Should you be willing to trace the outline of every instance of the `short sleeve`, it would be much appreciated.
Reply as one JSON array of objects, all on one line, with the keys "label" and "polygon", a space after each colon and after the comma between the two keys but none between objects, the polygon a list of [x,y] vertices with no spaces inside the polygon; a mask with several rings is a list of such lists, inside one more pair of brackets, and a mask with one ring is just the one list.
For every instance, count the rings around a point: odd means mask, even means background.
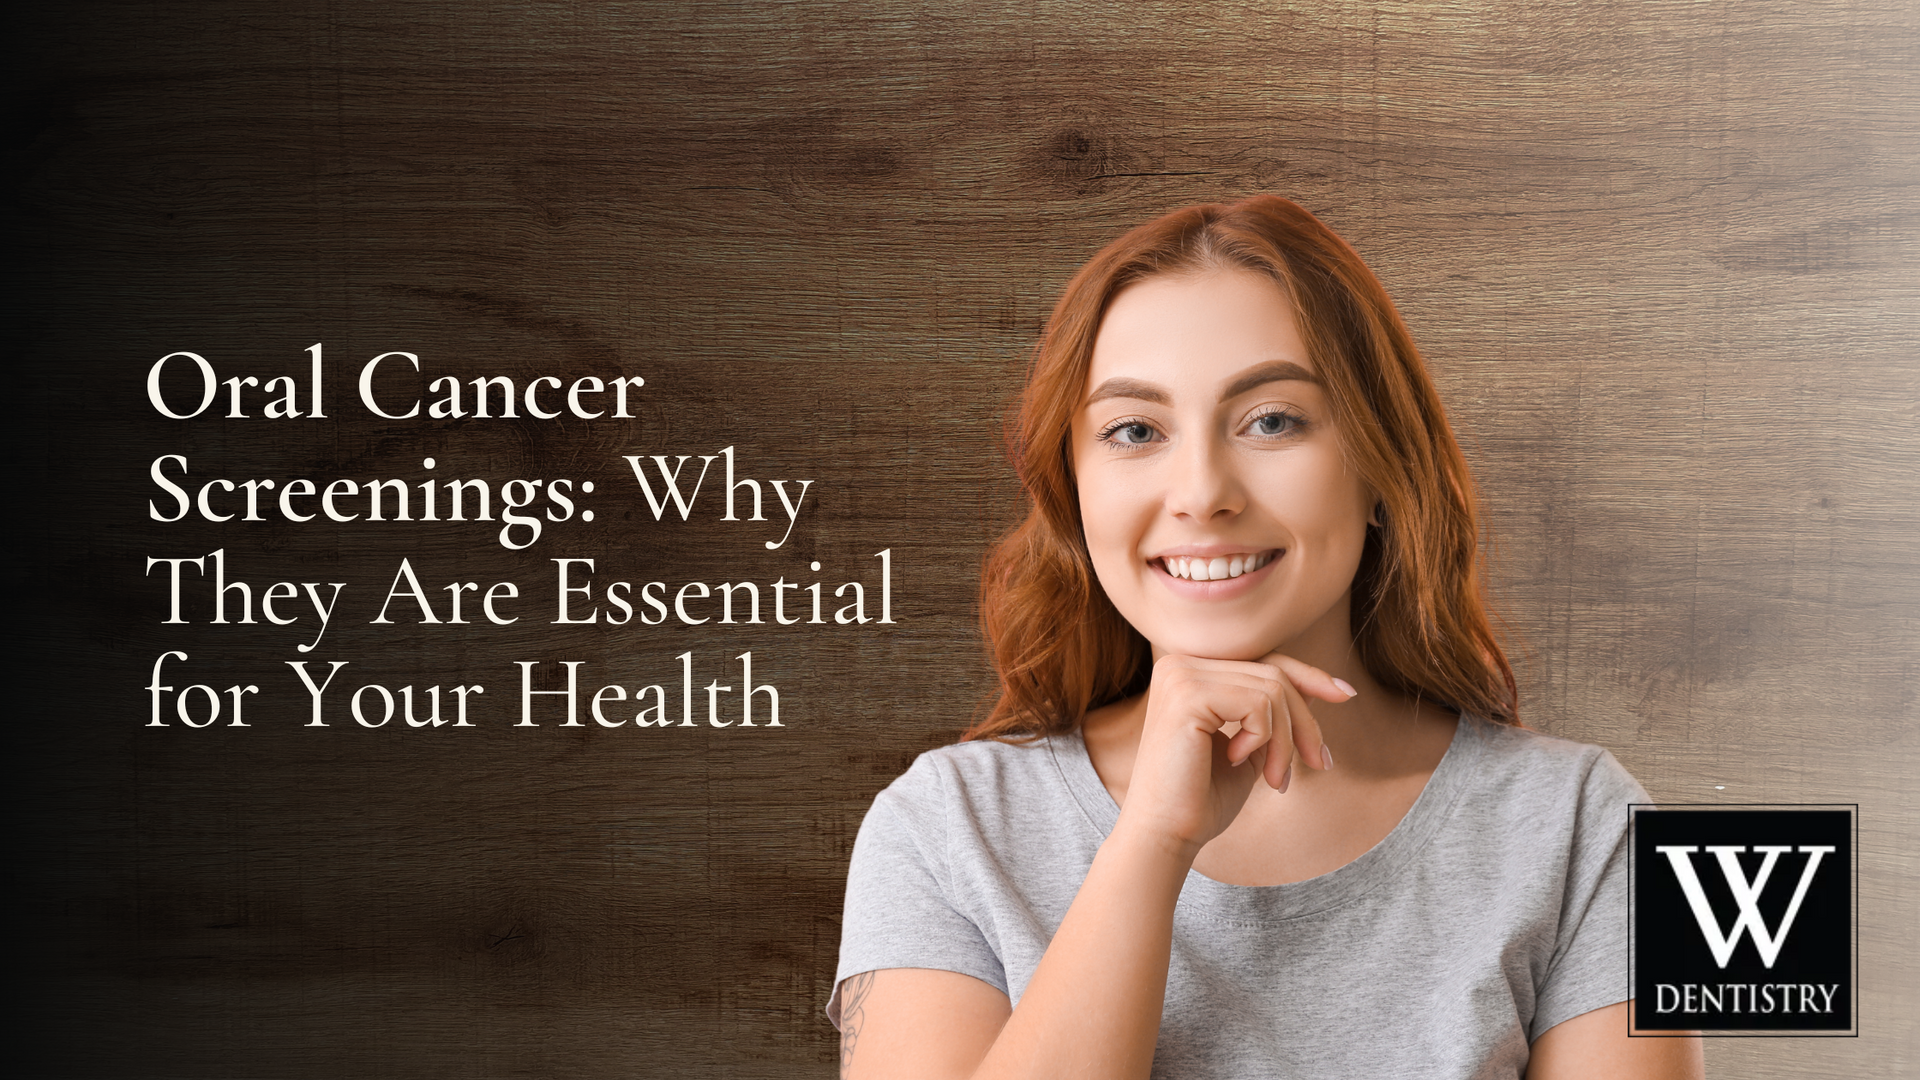
[{"label": "short sleeve", "polygon": [[855,974],[889,968],[922,968],[951,971],[975,977],[1006,992],[1004,968],[963,903],[956,901],[953,879],[946,857],[945,790],[937,765],[924,756],[910,770],[876,798],[857,835],[849,868],[838,966],[826,1016],[838,1028],[840,1021],[840,984]]},{"label": "short sleeve", "polygon": [[1650,801],[1645,791],[1609,752],[1599,751],[1586,773],[1579,797],[1555,951],[1545,978],[1537,989],[1534,1014],[1528,1036],[1530,1042],[1566,1020],[1631,998],[1628,937],[1629,841],[1630,805]]}]

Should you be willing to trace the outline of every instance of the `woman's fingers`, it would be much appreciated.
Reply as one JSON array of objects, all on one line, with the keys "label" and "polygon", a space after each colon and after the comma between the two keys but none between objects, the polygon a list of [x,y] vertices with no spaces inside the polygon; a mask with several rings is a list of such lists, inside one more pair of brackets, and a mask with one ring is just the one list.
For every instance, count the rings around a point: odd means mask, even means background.
[{"label": "woman's fingers", "polygon": [[1342,703],[1356,696],[1352,686],[1320,669],[1279,653],[1270,653],[1259,662],[1278,668],[1300,693],[1333,703]]},{"label": "woman's fingers", "polygon": [[1227,741],[1228,762],[1236,767],[1275,736],[1278,720],[1275,707],[1285,681],[1234,674],[1226,680],[1211,683],[1205,696],[1213,732],[1224,734],[1223,730],[1237,725]]},{"label": "woman's fingers", "polygon": [[1291,739],[1292,724],[1291,709],[1284,690],[1285,684],[1283,679],[1273,697],[1275,712],[1271,734],[1258,751],[1255,760],[1260,774],[1270,788],[1284,793],[1290,777],[1291,765],[1294,754]]},{"label": "woman's fingers", "polygon": [[1291,741],[1286,739],[1274,739],[1261,749],[1259,761],[1262,777],[1269,787],[1283,794],[1289,786],[1294,754]]},{"label": "woman's fingers", "polygon": [[1242,662],[1227,662],[1168,656],[1157,662],[1152,692],[1168,702],[1184,702],[1177,710],[1211,734],[1236,724],[1230,743],[1230,758],[1237,765],[1251,750],[1273,736],[1276,716],[1275,707],[1282,695],[1286,679],[1273,666]]},{"label": "woman's fingers", "polygon": [[1276,722],[1273,693],[1264,687],[1257,692],[1258,700],[1251,703],[1247,715],[1240,719],[1241,729],[1228,740],[1228,761],[1236,767],[1272,739],[1276,730]]},{"label": "woman's fingers", "polygon": [[1271,664],[1284,674],[1292,721],[1291,740],[1303,758],[1315,767],[1324,770],[1332,768],[1332,756],[1318,725],[1306,703],[1304,695],[1309,694],[1334,703],[1346,702],[1356,695],[1351,686],[1320,669],[1275,652],[1262,659],[1264,663]]},{"label": "woman's fingers", "polygon": [[1287,682],[1282,689],[1287,699],[1287,711],[1290,722],[1290,741],[1308,763],[1322,770],[1331,768],[1331,760],[1320,728],[1305,700],[1291,684]]}]

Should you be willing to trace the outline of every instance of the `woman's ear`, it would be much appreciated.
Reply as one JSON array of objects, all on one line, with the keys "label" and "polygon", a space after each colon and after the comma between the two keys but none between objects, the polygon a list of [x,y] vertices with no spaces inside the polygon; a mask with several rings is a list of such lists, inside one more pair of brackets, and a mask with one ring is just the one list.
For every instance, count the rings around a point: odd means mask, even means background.
[{"label": "woman's ear", "polygon": [[1373,527],[1384,527],[1386,514],[1383,501],[1376,499],[1371,506],[1368,515],[1367,524]]}]

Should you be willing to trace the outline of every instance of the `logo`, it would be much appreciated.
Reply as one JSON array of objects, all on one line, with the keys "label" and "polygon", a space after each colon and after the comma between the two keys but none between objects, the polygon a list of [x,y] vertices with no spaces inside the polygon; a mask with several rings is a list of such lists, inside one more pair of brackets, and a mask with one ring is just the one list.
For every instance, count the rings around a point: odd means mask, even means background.
[{"label": "logo", "polygon": [[1637,806],[1632,809],[1631,890],[1632,981],[1635,995],[1635,1036],[1697,1030],[1710,1035],[1856,1035],[1857,941],[1855,854],[1857,806],[1736,806],[1668,808]]}]

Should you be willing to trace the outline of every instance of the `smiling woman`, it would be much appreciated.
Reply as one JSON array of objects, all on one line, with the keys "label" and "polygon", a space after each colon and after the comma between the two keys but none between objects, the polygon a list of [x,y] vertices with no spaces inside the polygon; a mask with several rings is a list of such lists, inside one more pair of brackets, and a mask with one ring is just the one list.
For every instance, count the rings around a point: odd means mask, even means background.
[{"label": "smiling woman", "polygon": [[1038,350],[1016,430],[1016,462],[1033,508],[988,563],[982,612],[1003,692],[969,742],[927,754],[877,798],[855,843],[833,1016],[848,1076],[1695,1076],[1701,1068],[1697,1039],[1630,1039],[1624,899],[1626,806],[1647,796],[1606,751],[1520,729],[1514,683],[1480,596],[1471,480],[1419,355],[1385,292],[1350,247],[1295,203],[1269,197],[1179,211],[1119,238],[1070,281]]}]

